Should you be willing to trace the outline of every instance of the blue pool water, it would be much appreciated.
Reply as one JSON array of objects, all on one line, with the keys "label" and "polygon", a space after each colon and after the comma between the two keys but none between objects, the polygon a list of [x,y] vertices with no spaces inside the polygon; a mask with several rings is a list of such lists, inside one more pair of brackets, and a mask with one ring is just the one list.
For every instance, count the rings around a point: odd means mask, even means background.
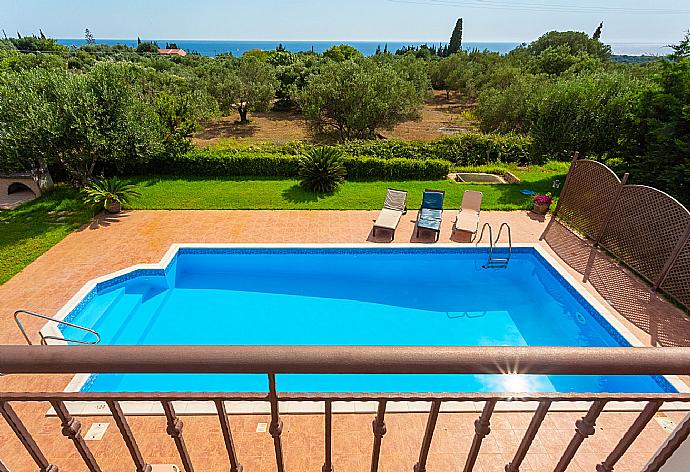
[{"label": "blue pool water", "polygon": [[[194,344],[201,345],[306,345],[523,346],[629,346],[628,342],[618,333],[533,248],[516,248],[507,269],[482,269],[488,255],[484,249],[458,248],[206,249],[182,248],[165,270],[142,270],[99,284],[66,319],[99,331],[103,344],[128,345]],[[571,392],[655,392],[676,391],[661,377],[633,376],[421,375],[278,375],[277,384],[279,391],[384,392],[548,391]],[[82,391],[266,391],[266,375],[104,374],[90,376]],[[63,334],[68,337],[84,336],[81,332],[64,327]]]}]

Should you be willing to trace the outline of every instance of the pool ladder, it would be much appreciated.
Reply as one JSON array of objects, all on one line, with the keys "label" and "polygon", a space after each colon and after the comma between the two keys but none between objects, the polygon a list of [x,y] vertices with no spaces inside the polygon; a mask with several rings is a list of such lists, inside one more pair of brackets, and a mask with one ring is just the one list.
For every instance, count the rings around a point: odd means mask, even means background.
[{"label": "pool ladder", "polygon": [[24,314],[29,316],[47,320],[60,325],[64,325],[70,327],[90,333],[94,335],[96,339],[92,341],[84,341],[49,335],[45,336],[40,330],[38,333],[41,338],[41,345],[47,345],[47,340],[55,340],[65,342],[70,342],[88,345],[94,345],[100,343],[101,339],[99,334],[94,330],[78,325],[30,311],[24,310],[19,310],[14,313],[14,319],[22,334],[29,345],[33,344],[30,339],[22,322],[21,323],[20,315]]},{"label": "pool ladder", "polygon": [[[478,239],[476,245],[480,243],[483,237],[485,229],[488,227],[489,244],[489,255],[487,263],[481,266],[486,269],[491,268],[506,268],[512,255],[512,239],[511,228],[507,222],[503,222],[500,226],[496,239],[493,238],[493,233],[491,225],[487,222],[483,226]],[[508,245],[508,253],[507,257],[495,257],[493,253],[494,248],[499,241],[504,227],[507,229]]]}]

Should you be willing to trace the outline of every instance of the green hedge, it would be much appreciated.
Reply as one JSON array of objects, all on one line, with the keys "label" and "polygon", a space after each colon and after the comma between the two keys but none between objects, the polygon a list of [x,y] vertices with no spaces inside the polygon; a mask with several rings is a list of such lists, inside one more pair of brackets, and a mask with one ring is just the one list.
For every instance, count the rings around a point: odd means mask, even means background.
[{"label": "green hedge", "polygon": [[344,160],[347,171],[347,178],[354,180],[372,180],[376,179],[393,180],[429,180],[445,178],[450,171],[450,162],[438,159],[428,159],[424,160],[399,158],[385,159],[370,157],[345,157]]},{"label": "green hedge", "polygon": [[336,146],[345,154],[356,156],[369,156],[387,159],[396,158],[419,159],[443,159],[451,162],[456,165],[463,165],[467,166],[491,164],[496,162],[527,164],[531,163],[531,143],[529,138],[516,135],[499,135],[468,133],[427,142],[421,141],[382,140],[376,141],[351,141]]},{"label": "green hedge", "polygon": [[131,175],[163,175],[186,176],[258,176],[275,177],[296,176],[298,171],[298,157],[290,155],[245,151],[237,153],[233,152],[205,150],[195,150],[186,154],[174,157],[162,156],[155,157],[144,165],[125,169],[125,173]]},{"label": "green hedge", "polygon": [[[124,168],[122,173],[128,175],[215,176],[219,177],[232,176],[296,177],[298,172],[299,155],[270,153],[244,150],[237,152],[230,150],[217,151],[207,149],[193,151],[179,157],[157,157],[145,164]],[[427,180],[444,178],[450,172],[450,164],[447,160],[433,159],[407,159],[401,158],[385,159],[362,156],[344,156],[348,179],[359,180],[389,179],[394,180]]]},{"label": "green hedge", "polygon": [[[370,140],[356,140],[334,145],[338,149],[345,155],[354,156],[364,156],[385,159],[403,158],[408,159],[443,159],[460,166],[472,166],[496,163],[516,163],[524,165],[541,163],[539,159],[531,153],[532,143],[529,137],[512,134],[503,135],[494,134],[466,133],[430,141]],[[239,154],[247,152],[257,152],[278,154],[301,155],[316,145],[297,141],[293,141],[280,145],[261,143],[248,145],[241,142],[224,143],[217,151]]]}]

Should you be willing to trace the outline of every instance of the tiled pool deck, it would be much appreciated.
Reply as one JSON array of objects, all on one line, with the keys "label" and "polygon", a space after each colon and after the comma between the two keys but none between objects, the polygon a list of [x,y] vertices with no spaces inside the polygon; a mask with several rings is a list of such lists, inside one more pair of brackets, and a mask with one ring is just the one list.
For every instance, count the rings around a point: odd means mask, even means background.
[{"label": "tiled pool deck", "polygon": [[[137,211],[115,218],[103,218],[68,237],[0,288],[0,344],[21,344],[23,340],[11,317],[18,307],[53,315],[89,280],[136,264],[158,262],[172,243],[345,243],[386,242],[386,234],[371,238],[371,225],[378,212],[358,211]],[[590,282],[582,285],[599,301],[609,304],[614,314],[645,344],[690,345],[690,323],[681,311],[649,292],[645,286],[604,255],[591,249],[559,224],[553,224],[540,243],[548,252],[570,265],[567,270],[580,281],[586,273]],[[371,414],[335,414],[333,422],[334,470],[353,472],[369,470],[372,443]],[[283,438],[287,471],[320,471],[323,460],[323,417],[318,415],[285,415]],[[427,469],[433,472],[461,470],[473,436],[476,413],[441,413],[434,437]],[[383,440],[380,471],[411,471],[417,457],[426,419],[426,414],[394,413],[386,415],[387,433]],[[47,404],[15,404],[15,408],[49,459],[65,472],[87,470],[71,442],[60,434],[59,420],[46,417]],[[532,414],[499,412],[492,419],[492,432],[483,442],[476,471],[503,471],[516,449]],[[573,434],[575,421],[583,413],[549,412],[521,470],[528,471],[552,470]],[[229,469],[218,421],[214,416],[184,417],[184,433],[196,470],[211,471]],[[243,415],[230,418],[240,461],[247,472],[276,470],[270,434],[257,432],[257,423],[269,421],[266,415]],[[597,433],[585,441],[568,471],[590,471],[605,458],[638,414],[604,412],[597,422]],[[148,463],[180,463],[174,444],[165,431],[164,417],[131,417],[130,425]],[[99,420],[112,423],[101,441],[88,442],[103,471],[122,471],[134,468],[112,418],[81,417],[82,432]],[[484,212],[481,219],[496,225],[506,220],[512,226],[514,242],[537,243],[547,227],[546,221],[526,212]],[[619,471],[639,471],[669,433],[653,420],[614,470]],[[35,471],[35,465],[4,421],[0,420],[0,457],[11,472]],[[62,391],[73,376],[0,376],[0,388],[6,391]],[[432,236],[417,241],[413,234],[415,211],[402,218],[394,243],[431,242]],[[453,212],[446,212],[440,242],[450,242]],[[657,418],[680,422],[685,412],[663,412]],[[30,333],[36,333],[43,323],[27,321]]]}]

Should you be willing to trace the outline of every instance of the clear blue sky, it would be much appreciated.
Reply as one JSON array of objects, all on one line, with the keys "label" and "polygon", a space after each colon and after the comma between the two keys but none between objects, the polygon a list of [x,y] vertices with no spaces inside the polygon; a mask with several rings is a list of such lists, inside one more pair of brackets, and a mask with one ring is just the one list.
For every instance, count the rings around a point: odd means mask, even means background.
[{"label": "clear blue sky", "polygon": [[[40,28],[49,36],[64,38],[81,38],[87,26],[97,38],[202,39],[297,40],[377,40],[446,41],[457,17],[463,17],[465,22],[464,41],[530,41],[549,29],[580,30],[591,33],[602,19],[605,24],[602,39],[606,42],[668,43],[677,41],[690,26],[690,2],[686,0],[570,0],[291,0],[186,0],[0,0],[0,25],[9,35],[33,33]],[[637,14],[627,14],[620,11],[633,9]],[[661,9],[671,14],[655,14]]]}]

